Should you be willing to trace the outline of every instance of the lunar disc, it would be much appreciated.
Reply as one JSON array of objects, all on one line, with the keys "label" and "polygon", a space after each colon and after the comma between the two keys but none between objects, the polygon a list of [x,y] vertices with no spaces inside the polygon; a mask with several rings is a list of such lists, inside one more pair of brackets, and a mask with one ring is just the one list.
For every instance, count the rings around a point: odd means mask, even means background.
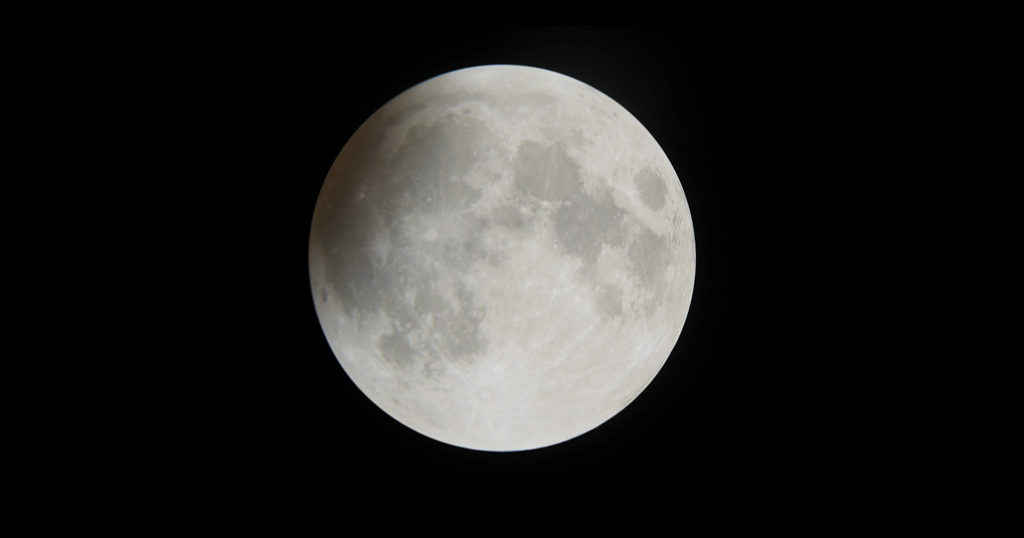
[{"label": "lunar disc", "polygon": [[364,394],[391,417],[423,435],[456,446],[489,451],[527,450],[563,442],[599,426],[634,400],[662,368],[682,331],[694,285],[695,253],[691,215],[679,180],[663,150],[641,123],[615,101],[580,81],[551,71],[523,66],[493,65],[458,70],[422,82],[387,102],[359,127],[341,151],[326,177],[315,207],[309,243],[309,269],[316,312],[330,346],[347,375]]}]

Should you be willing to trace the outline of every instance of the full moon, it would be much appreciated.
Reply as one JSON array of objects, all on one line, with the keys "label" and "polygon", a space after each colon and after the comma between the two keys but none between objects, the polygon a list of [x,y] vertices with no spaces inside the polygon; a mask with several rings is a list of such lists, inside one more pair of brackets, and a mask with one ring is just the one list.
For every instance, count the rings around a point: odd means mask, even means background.
[{"label": "full moon", "polygon": [[426,80],[393,98],[367,119],[345,144],[326,177],[314,209],[309,245],[309,270],[315,309],[327,340],[345,372],[374,404],[405,426],[441,442],[476,450],[511,451],[534,449],[564,442],[596,428],[630,404],[658,374],[679,338],[690,304],[696,268],[691,215],[678,177],[658,143],[636,118],[606,95],[578,80],[545,69],[493,64],[458,70]]}]

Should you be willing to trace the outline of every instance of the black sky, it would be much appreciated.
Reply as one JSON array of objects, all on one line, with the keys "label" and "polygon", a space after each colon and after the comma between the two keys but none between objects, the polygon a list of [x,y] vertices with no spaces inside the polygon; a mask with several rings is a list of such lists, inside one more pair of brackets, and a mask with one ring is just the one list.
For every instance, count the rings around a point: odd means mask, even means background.
[{"label": "black sky", "polygon": [[[274,24],[227,33],[208,31],[197,41],[186,33],[167,39],[147,61],[173,70],[151,70],[142,84],[160,87],[153,103],[161,111],[145,120],[167,130],[148,148],[177,180],[166,187],[174,200],[174,225],[163,231],[182,255],[171,260],[179,293],[172,301],[184,319],[173,335],[162,335],[170,355],[187,357],[174,367],[185,381],[160,415],[184,433],[166,438],[181,469],[197,481],[246,495],[293,490],[360,491],[366,498],[399,496],[425,500],[438,495],[564,496],[667,489],[682,495],[723,494],[733,487],[766,495],[793,482],[844,473],[832,458],[840,412],[832,393],[841,388],[847,343],[833,339],[833,316],[820,305],[856,299],[827,269],[838,261],[830,244],[828,213],[851,204],[842,198],[847,170],[833,160],[825,124],[848,119],[852,110],[825,97],[835,80],[824,67],[841,59],[805,40],[747,23],[695,21],[671,27],[524,27],[464,25],[445,28],[377,28],[345,23],[330,29]],[[530,65],[565,73],[606,93],[638,118],[662,146],[679,175],[693,215],[697,248],[696,286],[690,312],[675,351],[648,389],[619,415],[584,436],[548,449],[508,454],[483,453],[448,446],[418,434],[388,417],[360,393],[340,368],[320,330],[309,291],[306,261],[309,225],[319,188],[335,156],[362,121],[403,89],[453,69],[495,63]]]}]

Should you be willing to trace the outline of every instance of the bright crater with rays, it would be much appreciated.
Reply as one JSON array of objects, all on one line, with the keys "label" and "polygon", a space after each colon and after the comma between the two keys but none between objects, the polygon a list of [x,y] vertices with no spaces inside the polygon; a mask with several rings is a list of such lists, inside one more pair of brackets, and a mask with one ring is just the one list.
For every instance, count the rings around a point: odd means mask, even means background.
[{"label": "bright crater with rays", "polygon": [[446,73],[404,91],[372,115],[347,142],[328,174],[316,204],[309,245],[310,278],[317,314],[332,350],[356,386],[387,414],[415,431],[445,443],[479,450],[504,451],[532,449],[562,442],[593,429],[626,407],[656,376],[679,338],[688,310],[694,282],[695,250],[690,213],[678,178],[662,149],[644,127],[620,105],[585,83],[550,71],[520,66],[483,66]]}]

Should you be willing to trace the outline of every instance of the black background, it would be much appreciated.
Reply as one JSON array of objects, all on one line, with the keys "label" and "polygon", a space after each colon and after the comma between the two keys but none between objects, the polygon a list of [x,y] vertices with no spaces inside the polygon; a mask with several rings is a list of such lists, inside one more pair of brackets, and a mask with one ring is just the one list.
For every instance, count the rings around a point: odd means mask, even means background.
[{"label": "black background", "polygon": [[[141,156],[172,178],[153,195],[161,216],[154,225],[170,250],[153,254],[169,272],[167,306],[176,324],[145,333],[168,358],[165,373],[150,374],[154,388],[170,376],[176,382],[162,402],[151,445],[194,494],[229,500],[321,492],[403,504],[464,503],[499,498],[576,503],[580,499],[655,495],[671,504],[686,496],[721,498],[750,494],[768,502],[787,491],[840,486],[857,462],[836,432],[845,420],[840,400],[852,341],[834,337],[845,316],[835,312],[860,300],[848,280],[835,277],[831,267],[856,261],[836,259],[831,216],[855,204],[847,195],[849,164],[832,156],[840,142],[833,127],[858,114],[855,102],[833,100],[835,79],[825,67],[845,60],[812,36],[768,29],[755,20],[722,19],[669,26],[599,27],[462,25],[444,28],[323,26],[283,23],[171,32],[144,58],[140,86],[148,90],[142,120],[159,133],[141,141]],[[664,149],[681,180],[693,216],[697,249],[696,285],[689,314],[675,350],[653,383],[626,409],[588,434],[545,449],[513,453],[488,453],[457,448],[426,438],[388,417],[359,392],[340,367],[321,332],[308,287],[307,240],[315,200],[333,159],[361,122],[392,97],[420,81],[458,68],[497,63],[529,65],[567,74],[609,95],[639,119]]]}]

